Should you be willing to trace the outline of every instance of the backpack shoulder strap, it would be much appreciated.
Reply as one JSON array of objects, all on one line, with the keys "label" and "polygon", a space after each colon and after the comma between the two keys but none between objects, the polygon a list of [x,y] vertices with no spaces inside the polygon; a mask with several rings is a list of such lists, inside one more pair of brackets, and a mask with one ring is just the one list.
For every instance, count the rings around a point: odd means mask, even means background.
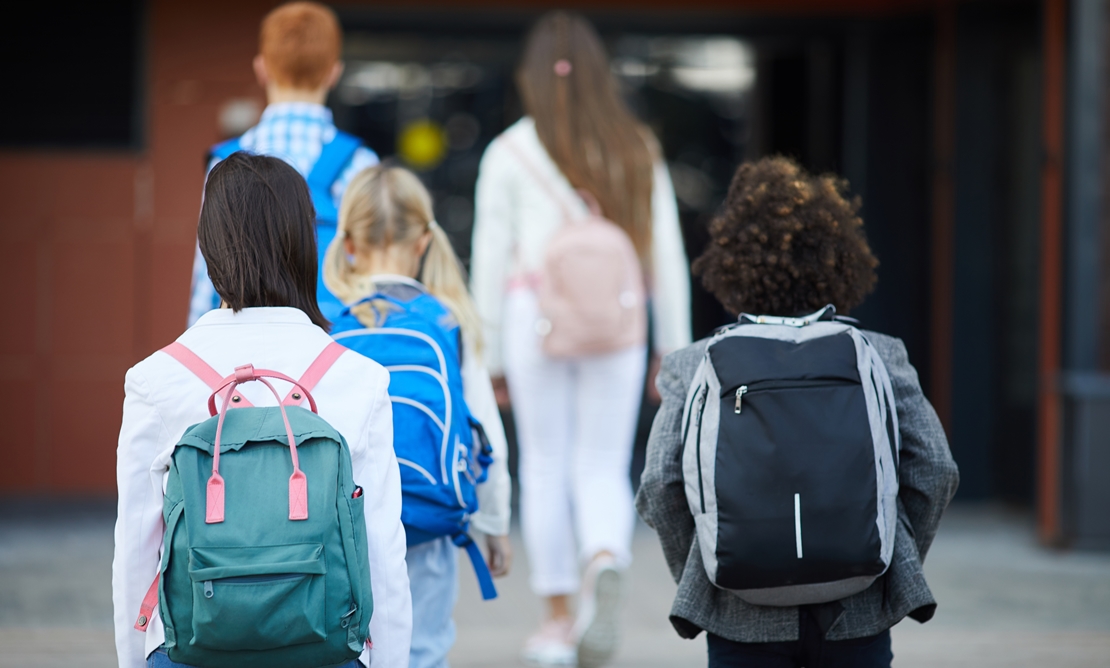
[{"label": "backpack shoulder strap", "polygon": [[362,146],[361,140],[350,134],[337,130],[334,138],[322,147],[320,156],[306,177],[310,189],[318,189],[328,191],[354,156],[355,151]]},{"label": "backpack shoulder strap", "polygon": [[[169,355],[184,366],[214,391],[222,387],[224,378],[191,350],[179,342],[175,341],[160,350]],[[245,397],[239,394],[238,406],[248,407],[252,405]]]},{"label": "backpack shoulder strap", "polygon": [[[360,139],[337,130],[336,135],[330,142],[322,147],[320,155],[306,178],[315,209],[318,223],[338,224],[338,212],[331,189],[353,157],[355,152],[361,145]],[[320,251],[322,252],[327,244],[322,244]]]},{"label": "backpack shoulder strap", "polygon": [[324,349],[310,365],[298,382],[288,393],[282,403],[287,406],[301,405],[305,397],[297,392],[298,386],[306,392],[311,392],[322,378],[344,352],[349,349],[334,341],[327,345]]},{"label": "backpack shoulder strap", "polygon": [[558,203],[565,219],[572,219],[571,212],[566,203],[566,198],[558,193],[547,177],[541,173],[533,161],[529,159],[525,152],[515,139],[503,134],[501,140],[518,161],[531,176],[552,199]]},{"label": "backpack shoulder strap", "polygon": [[241,137],[237,137],[214,145],[209,151],[207,156],[206,165],[214,158],[221,160],[225,159],[233,153],[241,149]]}]

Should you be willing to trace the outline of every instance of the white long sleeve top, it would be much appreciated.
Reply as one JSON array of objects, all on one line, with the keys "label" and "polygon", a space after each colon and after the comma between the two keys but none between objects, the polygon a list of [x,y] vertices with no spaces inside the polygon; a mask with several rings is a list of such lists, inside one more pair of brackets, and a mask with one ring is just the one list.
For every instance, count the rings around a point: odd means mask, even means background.
[{"label": "white long sleeve top", "polygon": [[[473,342],[464,333],[461,370],[464,398],[471,414],[483,427],[492,449],[493,462],[489,468],[486,482],[476,487],[480,510],[471,517],[471,526],[481,532],[490,535],[504,536],[509,533],[511,517],[511,479],[508,469],[508,447],[504,428],[494,394],[490,376]],[[377,274],[369,278],[377,290],[390,295],[390,285],[408,286],[423,293],[428,289],[420,282],[410,277],[393,274]]]},{"label": "white long sleeve top", "polygon": [[[113,595],[116,647],[120,668],[142,668],[148,655],[164,643],[164,628],[156,610],[145,634],[133,628],[143,598],[157,571],[163,541],[162,509],[165,477],[174,445],[188,427],[207,418],[208,386],[168,354],[158,351],[129,370],[125,382],[125,397],[117,457],[118,508],[113,566]],[[352,352],[342,354],[312,392],[322,416],[345,437],[350,448],[354,479],[366,492],[366,521],[374,607],[370,628],[374,648],[363,652],[362,663],[378,667],[407,667],[412,623],[411,600],[406,563],[406,538],[400,518],[401,500],[400,475],[392,443],[392,412],[387,393],[389,375],[379,364]],[[208,312],[177,339],[221,374],[230,375],[236,366],[248,363],[298,378],[332,339],[300,310],[290,308],[247,308],[236,314],[227,308]],[[254,406],[276,406],[275,399],[261,383],[248,383],[240,390]],[[273,381],[279,392],[287,392],[287,382]]]},{"label": "white long sleeve top", "polygon": [[[572,207],[572,215],[586,215],[587,208],[545,149],[537,134],[533,119],[526,116],[511,126],[489,145],[481,161],[476,189],[476,212],[472,239],[471,287],[484,327],[486,367],[491,375],[503,374],[501,340],[503,302],[511,279],[541,270],[548,241],[564,222],[561,203],[555,200],[504,140],[509,138],[554,190],[561,195],[565,206]],[[654,166],[652,196],[652,275],[650,280],[655,350],[662,354],[684,347],[691,342],[690,319],[689,270],[682,238],[673,186],[665,164],[658,160]]]}]

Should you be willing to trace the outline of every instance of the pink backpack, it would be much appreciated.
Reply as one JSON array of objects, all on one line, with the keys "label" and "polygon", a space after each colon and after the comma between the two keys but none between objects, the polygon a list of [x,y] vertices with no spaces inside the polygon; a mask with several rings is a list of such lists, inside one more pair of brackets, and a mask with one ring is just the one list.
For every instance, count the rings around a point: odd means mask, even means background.
[{"label": "pink backpack", "polygon": [[564,198],[511,139],[506,138],[506,143],[531,175],[560,206],[565,221],[549,241],[539,278],[537,294],[543,319],[537,323],[537,330],[543,337],[543,351],[549,357],[570,358],[613,352],[645,343],[647,322],[645,290],[643,272],[634,246],[625,231],[602,215],[599,205],[593,195],[584,190],[577,191],[590,208],[587,217],[575,217]]}]

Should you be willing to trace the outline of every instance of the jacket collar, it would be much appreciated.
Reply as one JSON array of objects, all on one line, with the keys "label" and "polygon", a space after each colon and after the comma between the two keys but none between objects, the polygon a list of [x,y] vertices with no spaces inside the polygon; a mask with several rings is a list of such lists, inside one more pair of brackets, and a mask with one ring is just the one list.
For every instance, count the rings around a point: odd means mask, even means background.
[{"label": "jacket collar", "polygon": [[297,308],[289,307],[252,307],[243,309],[237,313],[229,308],[220,308],[209,311],[198,318],[193,327],[216,325],[286,324],[311,325],[311,321],[306,314]]}]

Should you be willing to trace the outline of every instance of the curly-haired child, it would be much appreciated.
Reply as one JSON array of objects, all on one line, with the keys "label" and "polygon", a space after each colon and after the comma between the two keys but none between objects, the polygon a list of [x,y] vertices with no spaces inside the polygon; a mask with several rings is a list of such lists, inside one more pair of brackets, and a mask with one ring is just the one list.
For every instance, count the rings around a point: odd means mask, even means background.
[{"label": "curly-haired child", "polygon": [[[684,489],[682,420],[690,383],[706,351],[707,339],[666,356],[656,382],[663,401],[650,434],[646,464],[636,502],[641,517],[657,531],[672,575],[679,585],[669,618],[679,635],[689,639],[707,631],[709,666],[808,666],[890,667],[892,656],[889,629],[907,615],[923,623],[932,617],[937,606],[923,576],[922,563],[937,530],[939,519],[958,485],[958,474],[942,426],[922,391],[901,339],[865,330],[862,335],[878,353],[889,374],[901,443],[896,528],[889,568],[864,590],[839,600],[800,606],[755,605],[711,582],[698,550],[694,519]],[[692,267],[707,289],[731,312],[795,318],[832,304],[841,315],[860,304],[875,287],[877,260],[870,251],[858,212],[860,202],[846,197],[847,183],[831,175],[812,176],[788,158],[774,157],[740,165],[721,211],[711,225],[709,246]]]}]

